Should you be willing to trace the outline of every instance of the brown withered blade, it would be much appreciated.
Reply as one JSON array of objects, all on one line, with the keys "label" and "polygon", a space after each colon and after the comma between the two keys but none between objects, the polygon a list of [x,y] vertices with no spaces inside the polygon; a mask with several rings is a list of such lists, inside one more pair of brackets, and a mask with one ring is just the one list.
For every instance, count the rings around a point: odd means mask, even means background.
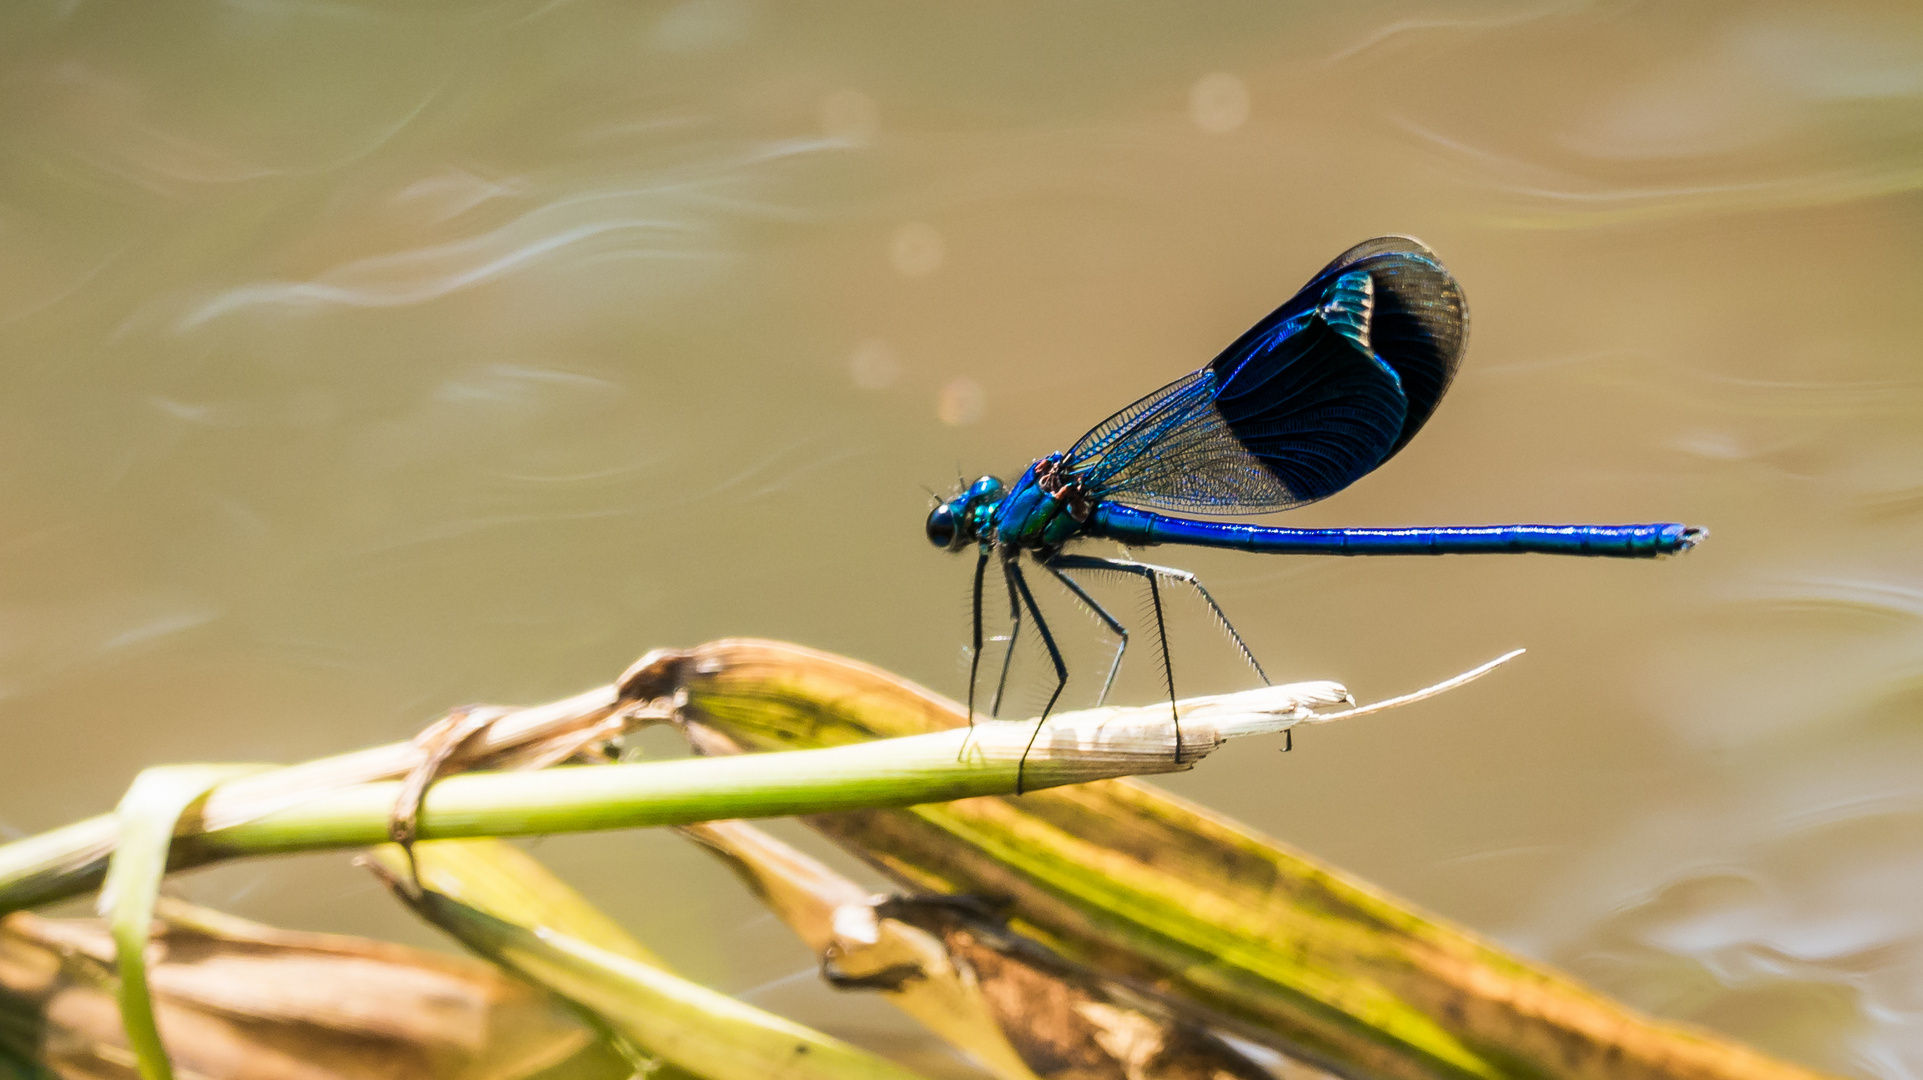
[{"label": "brown withered blade", "polygon": [[[521,1080],[565,1064],[569,1077],[620,1079],[627,1072],[586,1025],[553,999],[479,962],[373,940],[281,930],[177,902],[163,900],[153,936],[150,976],[160,1026],[178,1076],[222,1080]],[[21,911],[0,921],[0,1045],[19,1058],[38,1061],[60,1078],[137,1078],[113,996],[113,946],[104,922],[92,919],[50,919]]]},{"label": "brown withered blade", "polygon": [[1160,1000],[1071,962],[1008,930],[999,913],[967,898],[875,896],[823,864],[745,822],[723,820],[680,830],[725,861],[822,959],[822,975],[840,989],[876,991],[1004,1080],[1270,1080],[1271,1072]]}]

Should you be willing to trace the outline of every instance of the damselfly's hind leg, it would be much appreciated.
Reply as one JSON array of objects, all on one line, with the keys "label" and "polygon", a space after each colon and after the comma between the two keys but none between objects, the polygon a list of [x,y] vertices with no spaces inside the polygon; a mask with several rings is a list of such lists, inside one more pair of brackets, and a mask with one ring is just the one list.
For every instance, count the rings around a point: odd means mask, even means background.
[{"label": "damselfly's hind leg", "polygon": [[1093,556],[1063,554],[1050,559],[1051,567],[1063,569],[1082,569],[1125,573],[1144,578],[1153,586],[1155,577],[1165,578],[1192,587],[1205,603],[1240,655],[1265,685],[1273,685],[1257,659],[1221,608],[1192,572],[1122,559],[1112,559]]},{"label": "damselfly's hind leg", "polygon": [[1126,560],[1080,555],[1059,555],[1050,560],[1051,568],[1113,571],[1141,577],[1149,587],[1163,669],[1175,727],[1176,756],[1179,762],[1182,749],[1182,738],[1172,673],[1172,660],[1168,644],[1158,579],[1165,578],[1191,586],[1207,605],[1242,657],[1266,685],[1273,685],[1253,654],[1220,607],[1192,572]]},{"label": "damselfly's hind leg", "polygon": [[1128,630],[1077,583],[1059,569],[1057,560],[1041,564],[1118,638],[1118,643],[1097,702],[1098,707],[1104,704],[1117,674],[1129,641]]},{"label": "damselfly's hind leg", "polygon": [[1057,682],[1037,721],[1018,763],[1016,794],[1020,795],[1024,789],[1024,776],[1026,759],[1050,713],[1065,688],[1068,672],[1059,649],[1035,601],[1016,560],[1011,559],[1003,563],[1004,574],[1028,611],[1036,631],[1046,648],[1055,671]]}]

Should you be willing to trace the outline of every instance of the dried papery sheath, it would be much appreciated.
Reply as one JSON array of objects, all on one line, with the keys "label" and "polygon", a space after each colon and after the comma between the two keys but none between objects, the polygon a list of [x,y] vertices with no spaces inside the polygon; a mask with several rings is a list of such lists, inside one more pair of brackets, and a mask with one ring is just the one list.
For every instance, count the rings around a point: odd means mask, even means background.
[{"label": "dried papery sheath", "polygon": [[[1432,697],[1471,682],[1524,652],[1516,649],[1485,664],[1422,690],[1359,707],[1343,685],[1328,681],[1310,681],[1222,695],[1179,700],[1174,706],[1112,707],[1063,714],[1043,724],[1031,755],[1083,757],[1093,762],[1111,756],[1129,757],[1160,752],[1175,758],[1179,718],[1180,765],[1188,766],[1233,737],[1284,732],[1300,725],[1320,724],[1376,713]],[[1033,721],[978,721],[974,731],[999,748],[1010,730],[1032,729]],[[1331,711],[1331,707],[1345,704],[1350,708]]]},{"label": "dried papery sheath", "polygon": [[1135,707],[1109,707],[1060,714],[1045,721],[1037,732],[1035,721],[977,720],[972,730],[961,731],[964,760],[986,763],[1018,762],[1027,748],[1029,769],[1045,761],[1076,762],[1107,775],[1124,762],[1146,764],[1142,759],[1162,759],[1166,769],[1128,768],[1126,772],[1167,771],[1188,767],[1235,736],[1277,733],[1303,723],[1325,720],[1315,710],[1354,704],[1346,688],[1335,682],[1313,681],[1178,701],[1172,711],[1169,703]]},{"label": "dried papery sheath", "polygon": [[[1469,683],[1522,653],[1520,649],[1423,690],[1358,707],[1344,685],[1323,679],[1145,706],[1109,707],[1061,713],[1043,720],[980,720],[965,728],[960,707],[876,670],[874,697],[863,685],[871,668],[842,661],[836,676],[844,681],[823,698],[807,677],[810,665],[802,661],[776,678],[768,666],[787,658],[758,656],[756,643],[741,643],[740,664],[724,665],[697,654],[649,657],[659,679],[690,675],[698,688],[683,687],[676,697],[696,747],[722,753],[767,748],[817,735],[831,745],[866,726],[875,737],[911,737],[919,749],[953,743],[959,760],[987,769],[1023,767],[1032,785],[1051,786],[1119,776],[1184,770],[1234,737],[1280,733],[1299,726],[1368,715],[1419,701]],[[730,715],[754,713],[757,736],[741,742],[743,728],[726,722]],[[832,703],[839,719],[878,719],[881,724],[828,726],[823,703]],[[726,744],[704,745],[719,732],[728,732]],[[932,727],[950,729],[913,736]]]},{"label": "dried papery sheath", "polygon": [[[1184,771],[1229,739],[1240,736],[1279,733],[1301,725],[1363,715],[1419,700],[1473,680],[1516,654],[1511,654],[1436,686],[1369,706],[1334,709],[1353,700],[1339,683],[1320,681],[1284,685],[1152,706],[1112,707],[1059,714],[1044,721],[977,720],[974,725],[860,744],[899,762],[901,776],[940,770],[951,760],[965,767],[960,779],[979,773],[980,781],[1021,772],[1028,791],[1124,776]],[[687,725],[689,739],[702,752],[727,754],[746,748],[709,723],[707,709],[728,707],[719,694],[705,693]],[[769,697],[734,700],[734,707],[774,708]],[[958,787],[953,798],[971,794]]]}]

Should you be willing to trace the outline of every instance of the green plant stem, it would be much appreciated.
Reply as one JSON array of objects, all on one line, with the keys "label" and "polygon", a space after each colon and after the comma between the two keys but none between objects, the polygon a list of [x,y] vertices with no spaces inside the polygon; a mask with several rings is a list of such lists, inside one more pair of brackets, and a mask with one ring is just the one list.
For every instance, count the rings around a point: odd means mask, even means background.
[{"label": "green plant stem", "polygon": [[117,846],[120,834],[120,823],[116,813],[105,813],[0,846],[0,914],[54,902],[93,889],[104,878],[109,858]]},{"label": "green plant stem", "polygon": [[[0,846],[0,914],[62,899],[97,885],[120,838],[119,818],[110,812]],[[515,767],[526,762],[563,759],[580,746],[582,734],[597,734],[600,725],[627,702],[613,684],[540,705],[503,710],[499,718],[463,746],[463,759],[490,767]],[[218,792],[226,810],[215,826],[258,816],[264,809],[295,804],[312,792],[403,776],[426,761],[426,748],[410,740],[331,755],[221,785]],[[190,865],[175,857],[170,869]]]},{"label": "green plant stem", "polygon": [[[901,806],[1015,792],[1018,760],[1030,726],[1018,723],[984,723],[971,738],[959,730],[856,745],[761,755],[452,776],[429,789],[420,814],[419,839],[518,836],[683,824],[725,818],[773,817],[861,808]],[[343,787],[223,828],[178,837],[168,866],[179,869],[228,858],[372,845],[388,840],[388,818],[402,784],[391,780]],[[82,859],[109,838],[97,818],[0,847],[0,911],[68,897],[97,886],[104,870],[105,858]],[[1047,754],[1044,740],[1023,771],[1022,784],[1028,791],[1100,778],[1177,769],[1166,750],[1145,743],[1141,753]]]}]

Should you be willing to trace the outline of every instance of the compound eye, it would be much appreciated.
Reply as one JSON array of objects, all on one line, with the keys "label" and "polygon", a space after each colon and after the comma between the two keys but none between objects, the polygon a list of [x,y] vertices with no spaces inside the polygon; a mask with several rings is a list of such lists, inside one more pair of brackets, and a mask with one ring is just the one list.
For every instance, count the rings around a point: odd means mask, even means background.
[{"label": "compound eye", "polygon": [[930,513],[926,525],[928,539],[936,547],[946,549],[952,547],[956,538],[956,522],[954,512],[947,503],[936,506]]}]

